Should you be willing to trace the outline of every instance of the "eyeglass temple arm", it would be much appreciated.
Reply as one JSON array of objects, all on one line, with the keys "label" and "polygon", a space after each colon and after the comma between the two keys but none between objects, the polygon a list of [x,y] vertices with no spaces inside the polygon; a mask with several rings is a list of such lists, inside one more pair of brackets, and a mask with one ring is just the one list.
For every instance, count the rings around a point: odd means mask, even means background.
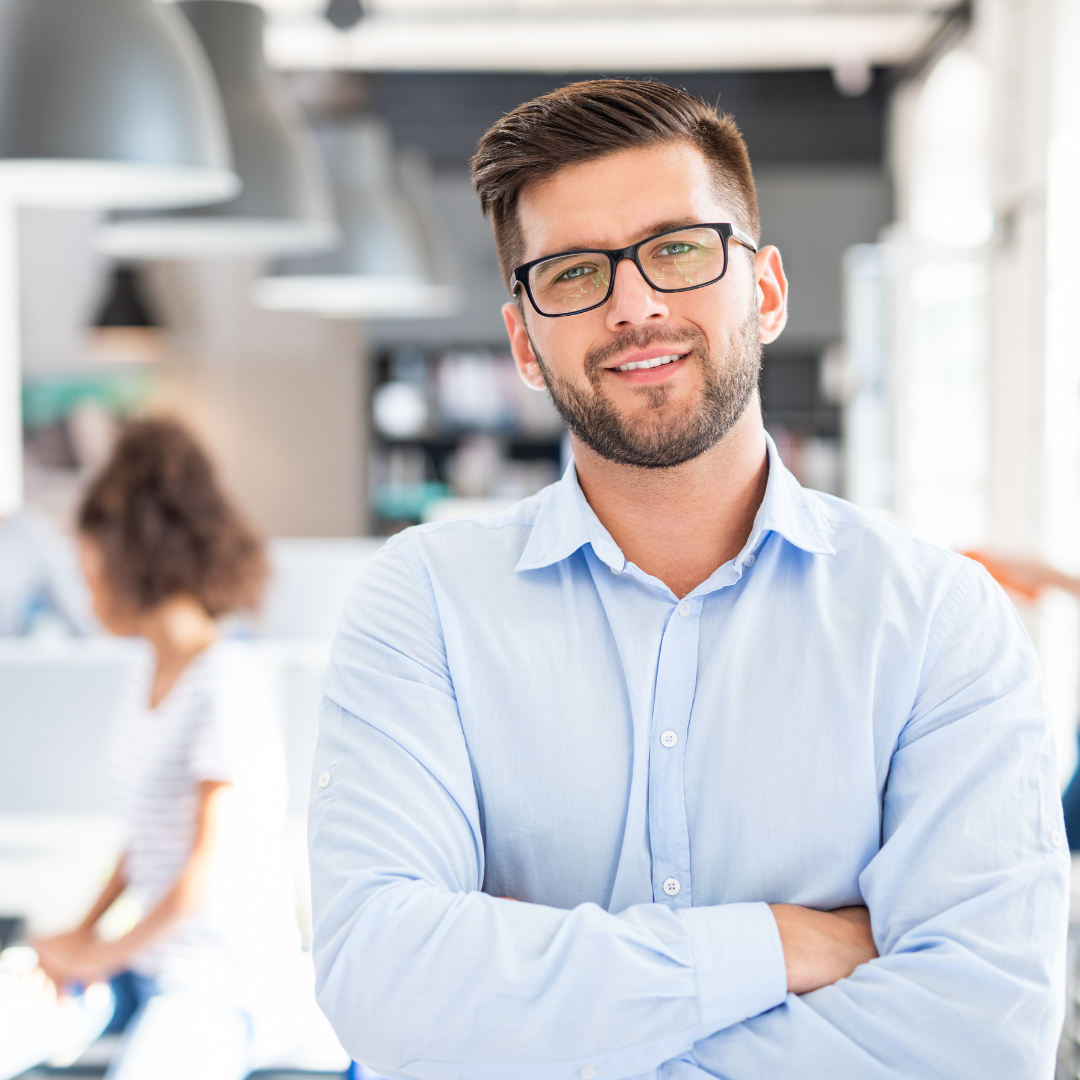
[{"label": "eyeglass temple arm", "polygon": [[758,247],[751,238],[740,230],[732,227],[731,232],[731,238],[735,240],[756,254],[758,251]]}]

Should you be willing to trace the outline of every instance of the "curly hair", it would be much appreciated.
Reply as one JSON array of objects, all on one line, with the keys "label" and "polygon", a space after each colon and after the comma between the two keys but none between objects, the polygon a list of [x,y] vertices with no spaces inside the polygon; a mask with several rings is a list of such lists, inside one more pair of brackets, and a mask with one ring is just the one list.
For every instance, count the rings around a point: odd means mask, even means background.
[{"label": "curly hair", "polygon": [[110,459],[82,502],[78,521],[80,533],[97,543],[103,556],[105,580],[134,610],[144,612],[177,595],[194,596],[212,617],[259,605],[268,569],[262,542],[225,497],[207,455],[181,425],[171,420],[152,419],[128,422],[122,428]]},{"label": "curly hair", "polygon": [[758,240],[760,225],[756,191],[747,148],[733,117],[682,90],[652,80],[600,79],[570,84],[523,104],[502,117],[483,135],[471,163],[473,183],[485,215],[492,216],[497,251],[504,279],[507,283],[514,268],[524,260],[524,242],[517,213],[518,197],[525,186],[545,180],[564,168],[628,149],[649,147],[668,142],[686,141],[697,148],[712,167],[716,190],[731,202],[741,228]]}]

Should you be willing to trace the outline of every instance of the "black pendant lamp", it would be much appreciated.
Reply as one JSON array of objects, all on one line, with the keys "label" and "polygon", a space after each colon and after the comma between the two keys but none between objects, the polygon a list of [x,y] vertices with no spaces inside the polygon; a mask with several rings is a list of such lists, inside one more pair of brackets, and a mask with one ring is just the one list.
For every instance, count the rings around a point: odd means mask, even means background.
[{"label": "black pendant lamp", "polygon": [[155,361],[161,359],[164,351],[160,324],[147,298],[139,272],[134,265],[118,264],[112,271],[108,290],[92,329],[92,353],[96,359],[106,361]]}]

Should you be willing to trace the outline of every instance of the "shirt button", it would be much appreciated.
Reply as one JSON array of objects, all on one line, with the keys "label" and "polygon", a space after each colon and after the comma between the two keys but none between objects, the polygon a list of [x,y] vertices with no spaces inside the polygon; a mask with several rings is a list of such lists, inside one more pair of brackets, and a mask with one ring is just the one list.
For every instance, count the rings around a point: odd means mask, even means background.
[{"label": "shirt button", "polygon": [[681,616],[688,616],[691,611],[691,606],[689,602],[683,599],[678,606],[678,611]]},{"label": "shirt button", "polygon": [[615,565],[609,565],[609,569],[612,574],[618,575],[623,572],[623,567]]},{"label": "shirt button", "polygon": [[579,1076],[584,1080],[593,1080],[597,1074],[597,1069],[592,1066],[584,1066],[579,1071]]},{"label": "shirt button", "polygon": [[324,788],[329,785],[331,778],[331,771],[324,771],[318,778],[317,784],[320,788]]},{"label": "shirt button", "polygon": [[670,748],[676,745],[678,740],[677,733],[671,730],[666,730],[661,734],[660,739],[661,744],[666,748]]},{"label": "shirt button", "polygon": [[752,552],[745,557],[744,562],[745,567],[752,567],[756,561],[756,557]]},{"label": "shirt button", "polygon": [[679,881],[674,878],[668,878],[663,883],[663,889],[666,894],[670,896],[675,896],[680,892],[681,886]]},{"label": "shirt button", "polygon": [[1050,835],[1050,841],[1054,847],[1059,847],[1062,843],[1064,839],[1062,833],[1058,830],[1054,830]]}]

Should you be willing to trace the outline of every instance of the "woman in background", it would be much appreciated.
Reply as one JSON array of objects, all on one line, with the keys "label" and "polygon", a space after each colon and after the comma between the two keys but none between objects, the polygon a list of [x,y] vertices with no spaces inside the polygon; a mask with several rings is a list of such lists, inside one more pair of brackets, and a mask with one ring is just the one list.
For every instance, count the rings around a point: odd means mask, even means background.
[{"label": "woman in background", "polygon": [[[121,433],[111,459],[85,499],[80,515],[80,553],[98,617],[112,634],[141,637],[151,646],[114,728],[110,783],[128,835],[126,849],[111,879],[81,924],[71,932],[35,942],[41,966],[59,987],[108,979],[138,1006],[108,1075],[115,1080],[238,1080],[255,1067],[284,1066],[342,1070],[349,1062],[315,1005],[311,975],[300,948],[294,893],[280,844],[288,791],[277,711],[257,662],[245,644],[221,639],[217,618],[258,604],[267,570],[262,545],[223,495],[207,458],[183,428],[169,421],[132,422]],[[103,940],[95,931],[103,915],[126,890],[142,901],[143,919],[117,940]]]}]

